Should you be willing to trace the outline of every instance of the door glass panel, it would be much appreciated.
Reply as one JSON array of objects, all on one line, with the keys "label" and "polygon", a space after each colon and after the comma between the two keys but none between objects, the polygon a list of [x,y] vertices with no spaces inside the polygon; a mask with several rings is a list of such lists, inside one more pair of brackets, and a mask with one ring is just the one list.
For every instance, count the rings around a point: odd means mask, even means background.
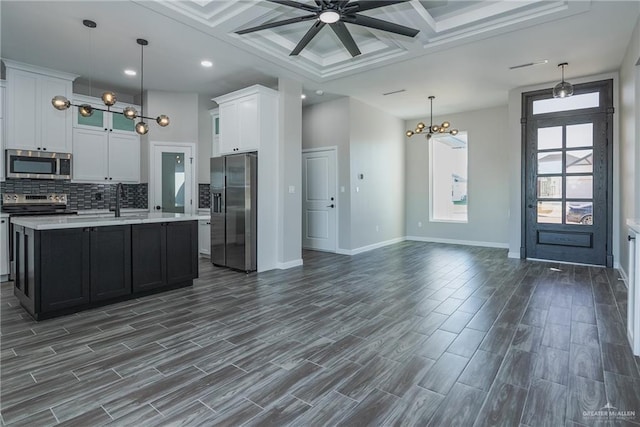
[{"label": "door glass panel", "polygon": [[554,151],[552,152],[548,152],[538,153],[538,174],[562,173],[562,151]]},{"label": "door glass panel", "polygon": [[566,152],[566,173],[592,173],[593,169],[593,150],[571,150]]},{"label": "door glass panel", "polygon": [[214,122],[214,133],[216,136],[219,135],[219,117],[215,117]]},{"label": "door glass panel", "polygon": [[562,223],[562,202],[541,202],[539,201],[537,205],[537,223],[553,223],[558,224]]},{"label": "door glass panel", "polygon": [[533,101],[533,115],[547,113],[599,107],[599,91],[590,93],[575,95],[565,98],[553,98]]},{"label": "door glass panel", "polygon": [[562,177],[557,177],[538,177],[538,198],[562,198]]},{"label": "door glass panel", "polygon": [[593,123],[586,123],[584,124],[570,125],[566,126],[566,148],[589,147],[593,146]]},{"label": "door glass panel", "polygon": [[176,152],[162,152],[162,208],[163,212],[176,213],[185,213],[185,180],[184,153]]},{"label": "door glass panel", "polygon": [[540,150],[551,149],[555,149],[562,148],[562,126],[557,126],[555,127],[539,128],[537,132],[537,149]]},{"label": "door glass panel", "polygon": [[135,128],[135,120],[131,120],[120,114],[112,114],[112,129],[118,130],[134,132]]},{"label": "door glass panel", "polygon": [[78,113],[77,116],[77,123],[80,125],[89,126],[99,128],[103,128],[103,112],[98,110],[93,110],[93,114],[91,116],[85,117]]},{"label": "door glass panel", "polygon": [[593,225],[593,202],[566,202],[566,223],[568,224]]},{"label": "door glass panel", "polygon": [[591,199],[593,195],[593,177],[590,175],[586,176],[566,176],[566,198],[571,199],[582,199],[584,198]]}]

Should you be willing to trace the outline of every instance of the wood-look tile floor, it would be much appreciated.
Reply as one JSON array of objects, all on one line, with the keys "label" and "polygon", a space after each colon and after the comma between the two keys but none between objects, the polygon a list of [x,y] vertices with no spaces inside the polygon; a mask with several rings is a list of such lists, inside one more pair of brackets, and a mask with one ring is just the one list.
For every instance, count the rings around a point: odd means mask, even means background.
[{"label": "wood-look tile floor", "polygon": [[302,268],[248,275],[215,268],[202,259],[199,278],[192,287],[41,322],[32,321],[14,299],[10,282],[1,285],[1,412],[3,425],[45,426],[59,424],[81,426],[201,425],[348,426],[382,425],[449,426],[563,426],[602,425],[608,420],[589,414],[610,404],[620,411],[635,411],[635,415],[608,421],[616,425],[640,424],[640,374],[625,337],[626,289],[614,270],[507,259],[505,250],[406,242],[351,257],[306,251]]}]

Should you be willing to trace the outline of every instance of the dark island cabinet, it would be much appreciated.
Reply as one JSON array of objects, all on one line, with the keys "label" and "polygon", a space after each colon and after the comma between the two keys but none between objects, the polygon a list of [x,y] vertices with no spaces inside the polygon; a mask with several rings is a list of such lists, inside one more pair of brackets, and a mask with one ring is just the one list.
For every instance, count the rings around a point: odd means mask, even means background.
[{"label": "dark island cabinet", "polygon": [[133,292],[142,292],[177,285],[191,283],[193,279],[198,277],[198,250],[197,221],[176,222],[132,225],[132,264]]},{"label": "dark island cabinet", "polygon": [[91,301],[106,300],[130,294],[132,293],[131,262],[131,225],[121,226],[93,227],[90,231],[90,267]]}]

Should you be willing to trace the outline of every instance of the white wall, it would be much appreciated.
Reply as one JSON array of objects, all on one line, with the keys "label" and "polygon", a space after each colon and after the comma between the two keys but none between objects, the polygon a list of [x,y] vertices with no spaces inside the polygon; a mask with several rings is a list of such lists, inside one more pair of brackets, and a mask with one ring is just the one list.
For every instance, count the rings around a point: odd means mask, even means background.
[{"label": "white wall", "polygon": [[640,59],[640,17],[637,22],[620,69],[620,107],[619,111],[620,121],[620,150],[619,154],[620,164],[620,239],[621,243],[619,261],[620,267],[626,277],[629,270],[628,255],[628,246],[626,242],[628,230],[626,223],[627,218],[640,218],[640,170],[637,165],[640,164],[640,65],[635,65]]},{"label": "white wall", "polygon": [[313,105],[303,108],[302,117],[302,148],[307,149],[337,146],[338,186],[340,190],[337,198],[338,220],[338,248],[351,249],[351,208],[350,185],[349,136],[350,123],[349,98],[341,98]]},{"label": "white wall", "polygon": [[[521,129],[522,93],[550,88],[559,82],[555,81],[538,85],[518,88],[509,91],[508,118],[508,138],[511,143],[508,147],[509,153],[508,163],[509,167],[509,175],[508,179],[510,183],[509,194],[509,257],[519,258],[521,254],[521,215],[522,211],[521,178],[521,158],[522,152]],[[619,157],[615,154],[620,152],[619,122],[620,122],[618,89],[619,81],[618,73],[608,73],[599,75],[576,78],[571,78],[570,83],[577,84],[609,79],[613,79],[614,107],[616,112],[614,116],[613,141],[613,150],[614,154],[613,165],[613,247],[614,265],[618,266],[620,258],[620,192]]]},{"label": "white wall", "polygon": [[213,133],[212,126],[212,119],[209,110],[215,107],[216,104],[212,101],[210,96],[206,95],[198,95],[198,154],[197,158],[198,172],[198,176],[197,183],[210,183],[210,161],[212,146]]},{"label": "white wall", "polygon": [[[351,229],[351,244],[348,249],[354,250],[396,239],[405,238],[405,175],[404,171],[405,153],[404,121],[353,98],[350,101],[350,114],[349,119],[350,129]],[[364,179],[358,178],[361,173]]]},{"label": "white wall", "polygon": [[[447,119],[455,129],[468,132],[468,223],[429,222],[429,171],[428,142],[424,136],[415,136],[405,139],[407,147],[406,154],[406,235],[411,239],[465,243],[501,247],[507,247],[508,240],[509,184],[508,156],[510,141],[507,137],[507,107],[498,107],[449,115],[445,117],[434,118],[434,123],[440,123]],[[428,119],[405,121],[405,129],[413,129],[418,121],[429,123]],[[519,137],[515,142],[519,144]]]},{"label": "white wall", "polygon": [[[280,163],[278,185],[282,196],[280,199],[279,234],[278,264],[283,268],[302,264],[302,209],[301,161],[302,139],[302,108],[301,101],[302,83],[287,79],[280,79],[278,84],[279,96],[279,165]],[[293,193],[288,190],[293,187]]]},{"label": "white wall", "polygon": [[164,114],[170,117],[170,124],[166,127],[161,127],[154,122],[148,119],[149,132],[141,138],[141,182],[148,182],[149,178],[149,146],[148,141],[185,142],[197,143],[199,131],[198,124],[198,95],[194,93],[186,93],[155,91],[149,91],[144,94],[144,115],[148,117],[154,117]]}]

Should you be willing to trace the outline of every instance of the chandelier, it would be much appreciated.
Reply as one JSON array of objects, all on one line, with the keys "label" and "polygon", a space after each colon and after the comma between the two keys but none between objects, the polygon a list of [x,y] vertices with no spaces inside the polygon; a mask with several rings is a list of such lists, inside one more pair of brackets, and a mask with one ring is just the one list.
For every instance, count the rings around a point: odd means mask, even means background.
[{"label": "chandelier", "polygon": [[430,124],[428,128],[426,126],[423,122],[419,122],[416,126],[415,130],[407,130],[405,134],[408,137],[418,134],[425,134],[425,138],[429,139],[435,134],[446,134],[457,135],[459,130],[450,128],[450,123],[446,121],[439,125],[433,125],[433,99],[435,99],[435,96],[429,96],[430,104]]},{"label": "chandelier", "polygon": [[[78,108],[78,113],[84,117],[88,117],[92,115],[95,110],[100,111],[109,112],[113,114],[120,114],[126,118],[132,120],[140,117],[140,121],[135,126],[135,131],[140,135],[145,135],[148,131],[148,124],[142,119],[151,120],[155,120],[158,125],[165,127],[169,125],[170,121],[168,116],[163,115],[153,118],[144,116],[143,80],[144,72],[144,58],[143,54],[144,46],[148,46],[148,41],[144,39],[137,39],[136,41],[141,47],[141,84],[140,93],[141,111],[139,115],[137,111],[133,106],[125,107],[122,112],[118,111],[113,111],[110,109],[117,101],[116,94],[108,90],[102,94],[101,99],[107,108],[103,109],[87,104],[74,104],[64,96],[58,95],[52,98],[52,106],[58,110],[65,110],[73,106]],[[97,24],[93,21],[89,20],[83,20],[83,25],[91,29],[96,28]]]},{"label": "chandelier", "polygon": [[564,67],[569,64],[565,62],[557,65],[562,69],[562,78],[561,82],[556,85],[553,89],[553,98],[563,98],[572,96],[574,91],[572,84],[564,80]]}]

